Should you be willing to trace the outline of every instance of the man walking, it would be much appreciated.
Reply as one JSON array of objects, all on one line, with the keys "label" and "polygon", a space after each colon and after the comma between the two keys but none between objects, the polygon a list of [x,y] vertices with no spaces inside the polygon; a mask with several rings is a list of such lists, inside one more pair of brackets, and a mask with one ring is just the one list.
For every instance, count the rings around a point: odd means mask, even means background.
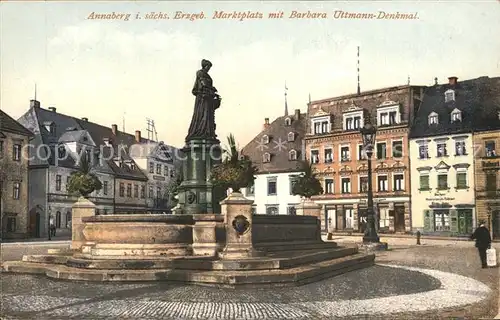
[{"label": "man walking", "polygon": [[485,226],[483,221],[481,221],[479,226],[474,232],[471,236],[472,241],[473,239],[477,240],[475,245],[477,248],[479,252],[480,260],[481,260],[482,268],[487,268],[487,263],[486,250],[490,248],[491,246],[491,239],[489,231]]}]

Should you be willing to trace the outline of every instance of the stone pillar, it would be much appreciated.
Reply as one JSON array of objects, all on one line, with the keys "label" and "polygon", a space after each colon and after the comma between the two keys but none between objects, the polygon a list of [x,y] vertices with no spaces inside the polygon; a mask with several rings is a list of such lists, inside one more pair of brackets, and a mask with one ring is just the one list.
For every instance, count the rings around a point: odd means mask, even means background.
[{"label": "stone pillar", "polygon": [[355,203],[353,205],[353,230],[355,231],[359,231],[359,227],[358,222],[359,222],[358,215],[358,205],[359,204]]},{"label": "stone pillar", "polygon": [[[395,220],[394,203],[390,201],[388,209],[389,211],[389,231],[394,232],[395,230]],[[390,215],[390,213],[391,212],[394,214]]]},{"label": "stone pillar", "polygon": [[407,232],[411,232],[412,228],[411,224],[410,211],[411,210],[409,202],[405,202],[404,205],[404,211],[405,227],[405,231]]},{"label": "stone pillar", "polygon": [[82,221],[82,217],[89,217],[95,215],[95,204],[90,201],[86,198],[80,197],[76,203],[72,207],[72,238],[71,249],[81,249],[82,245],[86,242],[83,232],[85,225]]},{"label": "stone pillar", "polygon": [[222,223],[224,219],[222,215],[214,214],[208,214],[204,215],[203,214],[199,215],[193,215],[194,224],[193,227],[193,242],[192,247],[194,255],[209,256],[216,256],[220,248],[221,244],[217,243],[216,232],[217,224]]},{"label": "stone pillar", "polygon": [[304,199],[306,200],[302,200],[302,202],[295,207],[297,216],[298,215],[302,215],[311,216],[317,217],[319,219],[321,219],[322,206],[309,199]]},{"label": "stone pillar", "polygon": [[226,230],[226,244],[224,250],[218,254],[221,259],[241,259],[255,257],[261,254],[253,248],[252,231],[252,207],[253,201],[247,199],[240,193],[232,192],[227,198],[220,202],[222,214],[224,215],[224,222]]}]

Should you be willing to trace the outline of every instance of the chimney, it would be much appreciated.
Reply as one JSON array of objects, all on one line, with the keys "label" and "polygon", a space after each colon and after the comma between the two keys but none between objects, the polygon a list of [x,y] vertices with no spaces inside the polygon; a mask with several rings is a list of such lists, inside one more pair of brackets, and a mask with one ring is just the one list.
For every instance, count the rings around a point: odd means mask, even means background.
[{"label": "chimney", "polygon": [[30,100],[30,109],[31,107],[36,108],[40,108],[40,102],[36,100]]},{"label": "chimney", "polygon": [[263,128],[264,130],[268,128],[269,126],[269,118],[265,118],[265,122]]},{"label": "chimney", "polygon": [[117,124],[112,124],[112,131],[113,135],[116,135],[118,130],[117,129]]},{"label": "chimney", "polygon": [[136,130],[135,133],[135,141],[138,143],[142,142],[141,141],[141,132],[140,130]]},{"label": "chimney", "polygon": [[48,109],[53,112],[56,112],[56,108],[54,107],[49,107]]},{"label": "chimney", "polygon": [[448,78],[449,82],[449,85],[456,85],[457,83],[458,78],[456,76],[452,76]]},{"label": "chimney", "polygon": [[298,120],[300,119],[300,112],[301,114],[300,109],[295,109],[295,119]]},{"label": "chimney", "polygon": [[87,117],[83,117],[82,120],[86,122],[88,121],[88,118]]}]

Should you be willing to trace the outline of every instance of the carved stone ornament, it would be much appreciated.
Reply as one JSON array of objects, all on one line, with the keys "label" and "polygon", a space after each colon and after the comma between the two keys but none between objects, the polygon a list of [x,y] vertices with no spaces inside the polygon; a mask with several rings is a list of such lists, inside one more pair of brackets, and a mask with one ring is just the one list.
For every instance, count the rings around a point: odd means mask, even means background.
[{"label": "carved stone ornament", "polygon": [[189,191],[187,193],[187,202],[190,204],[194,203],[196,199],[196,196],[193,192]]},{"label": "carved stone ornament", "polygon": [[248,217],[246,217],[242,215],[239,215],[235,217],[232,222],[232,225],[235,230],[240,236],[246,233],[249,229],[250,224],[247,218]]}]

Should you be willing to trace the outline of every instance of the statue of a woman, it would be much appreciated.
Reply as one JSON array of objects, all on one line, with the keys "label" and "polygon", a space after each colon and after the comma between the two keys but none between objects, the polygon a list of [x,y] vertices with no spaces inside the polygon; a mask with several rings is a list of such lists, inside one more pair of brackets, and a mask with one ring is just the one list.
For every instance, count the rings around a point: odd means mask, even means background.
[{"label": "statue of a woman", "polygon": [[198,70],[196,74],[196,79],[191,93],[196,96],[193,115],[192,118],[186,141],[198,138],[201,139],[216,138],[215,129],[215,111],[220,105],[221,99],[217,92],[217,90],[213,85],[212,79],[208,73],[213,64],[209,61],[204,59],[201,62],[202,69]]}]

